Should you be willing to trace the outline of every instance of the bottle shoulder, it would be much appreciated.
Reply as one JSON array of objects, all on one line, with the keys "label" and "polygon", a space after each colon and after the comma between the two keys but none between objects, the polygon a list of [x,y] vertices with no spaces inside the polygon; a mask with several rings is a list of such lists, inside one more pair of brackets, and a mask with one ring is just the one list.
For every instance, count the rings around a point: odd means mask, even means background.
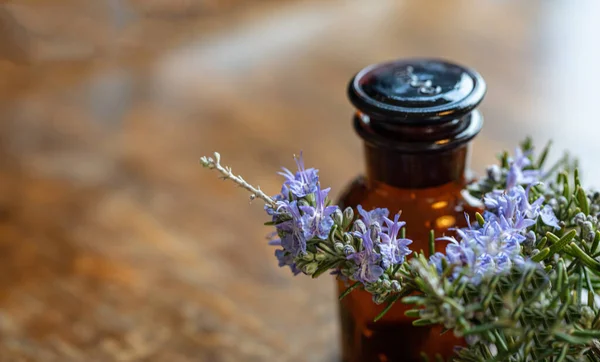
[{"label": "bottle shoulder", "polygon": [[364,176],[358,176],[350,182],[341,194],[339,200],[340,207],[349,207],[355,208],[359,205],[366,209],[379,208],[387,208],[391,214],[401,213],[401,219],[407,223],[407,234],[413,238],[425,241],[431,229],[440,235],[444,233],[450,228],[467,226],[465,214],[473,217],[475,212],[480,210],[479,206],[471,199],[465,196],[464,187],[464,182],[451,183],[432,188],[414,189],[399,189],[383,184],[369,182]]},{"label": "bottle shoulder", "polygon": [[426,205],[433,209],[441,209],[448,210],[449,207],[456,212],[462,213],[470,209],[479,210],[480,206],[478,201],[465,194],[465,182],[450,183],[436,187],[417,189],[401,189],[378,183],[369,182],[364,175],[359,175],[352,180],[343,190],[339,196],[338,203],[341,207],[355,207],[359,205],[372,208],[379,207],[389,208],[391,212],[402,211],[400,210],[393,211],[399,206],[411,207],[413,206]]}]

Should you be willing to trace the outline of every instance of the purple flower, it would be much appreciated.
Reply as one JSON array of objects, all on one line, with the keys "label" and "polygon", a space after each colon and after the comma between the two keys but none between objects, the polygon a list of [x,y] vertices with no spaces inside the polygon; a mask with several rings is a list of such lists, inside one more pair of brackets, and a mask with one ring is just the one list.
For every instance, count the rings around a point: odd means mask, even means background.
[{"label": "purple flower", "polygon": [[501,215],[500,219],[494,218],[489,219],[477,232],[471,234],[472,240],[476,243],[476,247],[490,254],[494,255],[502,250],[507,249],[511,251],[520,252],[519,245],[527,238],[521,234],[521,230],[514,227]]},{"label": "purple flower", "polygon": [[531,161],[528,156],[531,154],[531,150],[526,153],[522,152],[524,151],[519,147],[518,146],[515,150],[515,154],[512,163],[521,168],[531,165]]},{"label": "purple flower", "polygon": [[277,246],[281,246],[281,241],[278,237],[278,231],[274,231],[274,232],[268,234],[266,237],[269,241],[268,244],[270,245]]},{"label": "purple flower", "polygon": [[514,158],[510,164],[508,174],[507,173],[506,189],[511,189],[518,185],[527,184],[531,184],[539,181],[541,174],[541,170],[523,170],[523,168],[531,165],[531,161],[528,157],[529,155],[529,151],[526,155],[520,148],[515,149],[515,154]]},{"label": "purple flower", "polygon": [[384,270],[381,266],[381,256],[375,252],[373,242],[369,230],[362,235],[363,243],[363,250],[359,252],[354,253],[347,256],[347,259],[356,262],[357,268],[353,276],[354,279],[362,283],[372,283],[378,280],[384,272]]},{"label": "purple flower", "polygon": [[459,242],[452,238],[448,237],[444,237],[439,239],[441,239],[450,241],[446,248],[446,255],[438,252],[429,257],[429,264],[435,266],[437,272],[441,275],[443,272],[442,262],[445,260],[448,265],[453,268],[452,273],[449,277],[450,281],[456,279],[465,268],[467,270],[466,277],[469,277],[469,274],[473,274],[473,269],[476,259],[475,251],[463,241]]},{"label": "purple flower", "polygon": [[278,233],[281,237],[280,244],[284,250],[290,253],[293,257],[306,252],[306,239],[304,235],[305,225],[301,216],[296,201],[293,201],[288,204],[282,203],[277,210],[278,213],[285,213],[291,219],[281,223],[276,226]]},{"label": "purple flower", "polygon": [[325,206],[325,200],[330,189],[321,190],[319,185],[315,193],[315,207],[309,206],[302,206],[300,207],[304,214],[302,217],[302,222],[304,230],[304,237],[307,241],[315,236],[323,240],[327,239],[332,226],[333,226],[334,222],[331,216],[338,208],[337,206]]},{"label": "purple flower", "polygon": [[[468,228],[456,230],[460,241],[452,237],[443,237],[439,239],[450,241],[446,248],[446,254],[437,253],[430,257],[429,263],[435,267],[438,273],[442,274],[442,262],[446,262],[454,269],[450,278],[455,279],[461,274],[473,283],[479,283],[489,276],[510,271],[513,265],[522,265],[526,263],[522,255],[521,244],[527,239],[525,235],[530,227],[536,224],[538,217],[547,225],[558,228],[558,220],[549,205],[542,206],[545,198],[541,197],[530,204],[529,193],[532,186],[539,181],[540,170],[522,170],[531,165],[531,160],[518,148],[514,159],[510,161],[510,168],[507,178],[507,190],[495,190],[486,194],[483,199],[486,208],[483,225],[471,225],[467,217]],[[521,184],[528,184],[527,189],[522,188]]]},{"label": "purple flower", "polygon": [[384,218],[387,218],[389,214],[389,210],[384,208],[376,208],[368,212],[363,209],[361,205],[357,205],[357,209],[367,229],[369,229],[372,224],[376,223],[382,226],[384,222]]},{"label": "purple flower", "polygon": [[482,254],[478,256],[474,266],[473,267],[474,271],[473,276],[471,281],[477,284],[484,278],[489,276],[495,272],[496,268],[495,258],[488,254]]},{"label": "purple flower", "polygon": [[558,220],[555,216],[551,208],[547,205],[542,208],[543,197],[538,198],[535,202],[529,204],[529,195],[531,185],[526,190],[521,186],[517,186],[505,191],[499,190],[495,190],[489,193],[484,196],[484,203],[489,213],[486,214],[486,219],[493,215],[496,217],[502,216],[511,226],[517,229],[525,229],[535,224],[538,216],[540,216],[545,224],[559,229]]},{"label": "purple flower", "polygon": [[275,255],[277,258],[279,262],[279,267],[289,266],[293,274],[296,275],[300,273],[301,272],[297,267],[294,261],[294,257],[284,250],[278,249],[279,250],[275,250]]},{"label": "purple flower", "polygon": [[501,253],[496,257],[496,271],[506,270],[510,269],[514,265],[524,265],[526,260],[520,255],[513,255],[511,256],[507,254]]},{"label": "purple flower", "polygon": [[404,262],[406,256],[412,252],[408,247],[412,242],[411,240],[403,238],[398,239],[397,237],[400,230],[406,223],[404,222],[399,222],[399,216],[397,213],[393,221],[384,216],[384,221],[387,226],[387,231],[380,233],[381,243],[379,247],[381,253],[384,269],[391,265],[400,264]]},{"label": "purple flower", "polygon": [[286,196],[290,191],[296,198],[302,198],[317,191],[318,177],[318,170],[313,168],[305,169],[302,153],[301,152],[299,157],[295,157],[298,170],[295,174],[286,168],[283,168],[283,172],[278,173],[286,178],[283,184],[281,193]]},{"label": "purple flower", "polygon": [[526,190],[521,186],[516,186],[508,190],[495,190],[489,193],[484,196],[484,203],[488,211],[493,211],[498,217],[501,213],[506,219],[513,219],[521,214],[529,218],[534,218],[538,213],[544,199],[541,197],[532,204],[529,203],[529,193],[530,187]]},{"label": "purple flower", "polygon": [[[276,203],[278,208],[284,204],[288,203],[287,196],[283,196],[285,195],[283,192],[282,194],[278,194],[273,196],[272,198]],[[265,203],[264,208],[264,209],[267,214],[271,216],[275,216],[277,214],[277,210],[270,205]]]},{"label": "purple flower", "polygon": [[449,264],[453,264],[463,266],[470,266],[474,264],[475,258],[475,253],[473,249],[464,243],[455,242],[448,245],[446,249],[446,257]]},{"label": "purple flower", "polygon": [[444,237],[439,239],[451,241],[446,248],[446,255],[433,255],[430,259],[430,264],[435,265],[437,270],[441,274],[441,263],[444,258],[454,269],[451,279],[457,278],[461,273],[473,283],[480,283],[484,278],[496,273],[508,272],[513,264],[523,264],[521,253],[521,243],[526,239],[521,230],[516,228],[502,214],[498,217],[493,215],[487,219],[482,227],[471,227],[456,231],[461,239],[458,241],[451,237]]},{"label": "purple flower", "polygon": [[[403,263],[406,256],[412,252],[408,247],[412,242],[408,239],[398,238],[399,232],[405,223],[399,221],[399,215],[396,215],[393,221],[386,217],[389,213],[387,209],[377,209],[367,212],[359,205],[358,210],[363,220],[359,222],[368,225],[360,231],[355,231],[354,236],[362,238],[362,250],[357,252],[351,253],[346,257],[357,265],[352,278],[363,283],[372,283],[378,280],[387,268],[392,265]],[[380,222],[384,222],[386,227],[382,228]]]},{"label": "purple flower", "polygon": [[525,263],[523,258],[519,255],[511,255],[501,252],[495,255],[483,254],[478,257],[474,266],[474,275],[473,282],[477,284],[484,279],[499,273],[504,273],[509,272],[513,265],[521,266]]},{"label": "purple flower", "polygon": [[354,254],[347,257],[348,259],[353,261],[357,264],[358,268],[353,276],[354,279],[363,283],[372,283],[378,280],[384,272],[384,270],[379,264],[379,255],[374,253],[370,253],[365,250]]},{"label": "purple flower", "polygon": [[547,225],[552,226],[556,229],[560,229],[560,227],[558,224],[558,219],[555,215],[550,205],[546,205],[540,210],[539,215],[544,223]]},{"label": "purple flower", "polygon": [[373,223],[371,228],[370,228],[363,233],[355,233],[355,236],[359,236],[362,240],[362,244],[363,250],[348,255],[346,259],[351,260],[356,264],[357,268],[353,275],[354,280],[356,280],[362,283],[374,283],[385,272],[381,265],[381,255],[378,254],[375,249],[375,244],[371,236],[371,231],[375,229],[380,225]]}]

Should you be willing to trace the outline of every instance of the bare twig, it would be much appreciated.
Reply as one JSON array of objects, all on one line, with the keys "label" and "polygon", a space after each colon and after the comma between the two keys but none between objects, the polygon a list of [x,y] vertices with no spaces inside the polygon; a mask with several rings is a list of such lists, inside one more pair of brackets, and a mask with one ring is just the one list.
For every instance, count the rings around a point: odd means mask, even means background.
[{"label": "bare twig", "polygon": [[260,198],[268,205],[274,208],[276,207],[276,202],[262,191],[259,186],[253,186],[245,181],[241,176],[232,174],[232,168],[227,166],[223,167],[220,163],[220,154],[216,152],[214,154],[214,158],[204,156],[200,158],[200,162],[205,168],[214,169],[221,173],[223,180],[231,180],[239,186],[251,192],[250,200]]}]

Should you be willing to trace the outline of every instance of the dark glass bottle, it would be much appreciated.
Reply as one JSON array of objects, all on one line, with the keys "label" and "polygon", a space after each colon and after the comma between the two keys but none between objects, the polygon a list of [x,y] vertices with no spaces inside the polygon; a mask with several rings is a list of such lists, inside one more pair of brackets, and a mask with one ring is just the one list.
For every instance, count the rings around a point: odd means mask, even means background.
[{"label": "dark glass bottle", "polygon": [[[341,207],[362,205],[366,209],[381,207],[388,208],[392,214],[401,211],[401,219],[407,222],[407,237],[413,240],[412,250],[428,250],[428,234],[433,228],[441,236],[448,228],[465,225],[464,212],[473,214],[476,209],[467,199],[462,191],[467,181],[465,175],[470,140],[480,131],[484,120],[475,108],[482,100],[487,87],[478,73],[465,67],[434,59],[411,59],[369,66],[358,73],[350,82],[348,94],[357,111],[353,120],[356,131],[364,141],[367,169],[366,177],[362,176],[355,180],[341,197]],[[403,314],[409,308],[398,302],[378,323],[372,321],[386,306],[373,304],[370,293],[355,290],[340,303],[343,353],[343,362],[405,362],[422,361],[421,353],[426,353],[432,361],[438,353],[446,359],[452,355],[454,346],[464,343],[449,333],[441,334],[441,328],[413,327],[410,318]],[[437,251],[444,251],[446,243],[439,242],[436,246]],[[347,286],[338,282],[340,294]]]}]

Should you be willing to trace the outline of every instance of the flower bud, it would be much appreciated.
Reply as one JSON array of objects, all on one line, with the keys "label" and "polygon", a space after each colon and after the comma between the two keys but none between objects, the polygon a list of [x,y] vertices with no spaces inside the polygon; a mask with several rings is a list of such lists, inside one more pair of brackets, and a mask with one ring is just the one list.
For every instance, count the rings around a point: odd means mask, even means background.
[{"label": "flower bud", "polygon": [[466,337],[465,335],[465,340],[469,346],[472,346],[479,342],[481,339],[481,337],[476,335],[467,335]]},{"label": "flower bud", "polygon": [[534,231],[532,230],[531,230],[527,232],[526,237],[528,240],[532,242],[532,243],[536,241],[536,235]]},{"label": "flower bud", "polygon": [[387,298],[387,293],[383,294],[374,294],[373,297],[373,302],[376,304],[381,304],[385,302]]},{"label": "flower bud", "polygon": [[343,215],[340,209],[338,209],[340,208],[336,209],[332,216],[335,224],[339,226],[342,226],[343,222]]},{"label": "flower bud", "polygon": [[536,235],[534,231],[532,230],[528,231],[525,236],[526,237],[525,241],[523,243],[524,246],[528,248],[533,248],[534,244],[535,246],[536,239]]},{"label": "flower bud", "polygon": [[341,242],[336,242],[334,245],[334,247],[335,251],[339,253],[343,253],[344,248],[344,244],[340,243]]},{"label": "flower bud", "polygon": [[587,221],[586,221],[581,224],[582,235],[586,235],[591,232],[593,231],[593,226],[591,222]]},{"label": "flower bud", "polygon": [[401,284],[396,280],[392,280],[390,286],[393,291],[398,292],[401,290]]},{"label": "flower bud", "polygon": [[353,226],[352,230],[359,233],[363,234],[367,231],[366,228],[366,227],[362,220],[356,220],[353,225]]},{"label": "flower bud", "polygon": [[422,309],[419,310],[419,318],[426,319],[432,319],[436,317],[437,315],[437,311],[432,308],[431,306],[427,306]]},{"label": "flower bud", "polygon": [[352,243],[353,239],[352,235],[348,233],[346,233],[345,235],[344,233],[343,239],[344,243],[348,244]]},{"label": "flower bud", "polygon": [[498,165],[491,165],[493,166],[489,166],[486,170],[487,178],[495,182],[499,182],[501,177],[501,171]]},{"label": "flower bud", "polygon": [[315,273],[315,272],[318,268],[318,263],[314,262],[311,262],[304,266],[303,270],[307,275],[311,275]]},{"label": "flower bud", "polygon": [[581,226],[582,224],[586,219],[585,213],[581,212],[577,214],[576,214],[573,219],[575,224]]},{"label": "flower bud", "polygon": [[559,205],[562,206],[566,206],[568,202],[566,198],[563,196],[559,196],[557,199]]},{"label": "flower bud", "polygon": [[387,290],[390,290],[391,288],[391,282],[388,280],[383,280],[382,285],[383,288]]},{"label": "flower bud", "polygon": [[306,252],[306,253],[302,255],[302,260],[308,261],[309,262],[314,260],[315,256],[312,252]]},{"label": "flower bud", "polygon": [[345,245],[343,251],[344,255],[348,256],[349,255],[356,253],[356,251],[353,246],[349,245]]},{"label": "flower bud", "polygon": [[590,233],[585,234],[584,238],[585,240],[586,241],[591,243],[593,242],[595,237],[595,232],[593,231],[588,232]]},{"label": "flower bud", "polygon": [[582,318],[588,326],[588,328],[592,327],[593,320],[595,319],[595,314],[593,310],[588,306],[586,305],[581,308],[581,312]]},{"label": "flower bud", "polygon": [[354,213],[352,208],[351,207],[347,207],[343,212],[343,228],[346,229],[352,222],[354,218]]},{"label": "flower bud", "polygon": [[536,189],[542,194],[546,193],[546,192],[548,188],[546,184],[544,183],[539,183],[536,185]]}]

